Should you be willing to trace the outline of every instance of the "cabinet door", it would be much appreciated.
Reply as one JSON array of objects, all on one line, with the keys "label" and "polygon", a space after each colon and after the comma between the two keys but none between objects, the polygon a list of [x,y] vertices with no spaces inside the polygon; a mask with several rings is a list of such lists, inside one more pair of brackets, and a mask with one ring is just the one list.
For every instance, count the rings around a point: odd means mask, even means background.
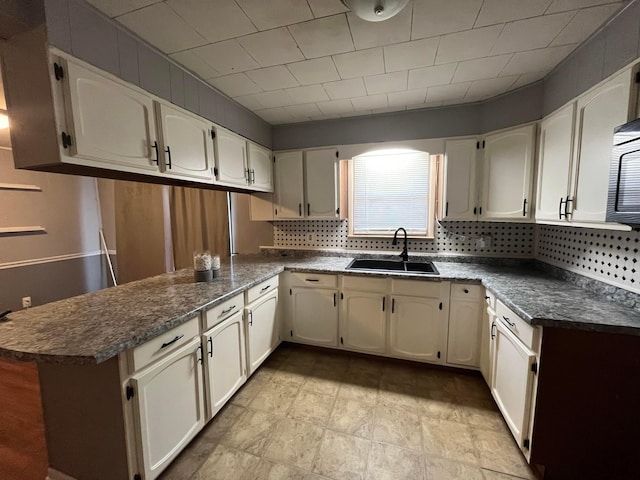
[{"label": "cabinet door", "polygon": [[247,378],[246,365],[245,334],[242,310],[238,312],[203,335],[203,343],[206,352],[205,371],[207,398],[207,420],[211,419],[224,405],[228,400],[245,382]]},{"label": "cabinet door", "polygon": [[389,353],[393,356],[438,363],[444,362],[445,355],[447,328],[447,321],[439,307],[440,299],[402,296],[393,296],[391,302],[391,311],[389,331]]},{"label": "cabinet door", "polygon": [[565,215],[565,204],[570,188],[570,180],[575,120],[575,102],[565,107],[544,119],[541,124],[539,149],[538,154],[538,178],[536,210],[536,220],[558,221],[567,219]]},{"label": "cabinet door", "polygon": [[483,171],[482,198],[480,216],[481,220],[509,220],[522,221],[531,217],[531,191],[534,148],[534,141],[536,129],[535,125],[528,126],[486,136],[483,160]]},{"label": "cabinet door", "polygon": [[303,156],[302,151],[275,153],[275,171],[276,179],[275,183],[276,195],[276,204],[273,217],[277,220],[282,219],[298,219],[303,218],[303,205],[304,201],[303,188]]},{"label": "cabinet door", "polygon": [[280,340],[277,318],[278,290],[276,289],[250,304],[246,309],[248,354],[249,362],[249,375],[254,372],[277,346]]},{"label": "cabinet door", "polygon": [[163,160],[163,171],[172,175],[212,182],[213,150],[213,143],[211,137],[211,128],[210,124],[171,106],[162,103],[156,102],[157,115],[159,124],[161,128],[161,140],[160,144],[163,151],[160,156]]},{"label": "cabinet door", "polygon": [[491,392],[508,426],[521,449],[524,449],[524,441],[528,435],[532,401],[533,384],[535,376],[532,370],[532,366],[536,360],[535,354],[519,341],[515,335],[498,320],[495,324],[494,355],[492,367],[492,375]]},{"label": "cabinet door", "polygon": [[248,184],[248,179],[246,145],[246,140],[242,137],[220,127],[215,127],[215,137],[214,141],[215,149],[215,159],[217,172],[215,183],[219,184],[246,188]]},{"label": "cabinet door", "polygon": [[458,301],[452,301],[450,306],[448,339],[447,358],[448,363],[473,367],[480,367],[480,341],[482,318],[482,304],[478,302]]},{"label": "cabinet door", "polygon": [[135,423],[140,429],[136,434],[138,449],[142,454],[142,466],[145,480],[155,478],[178,454],[201,429],[204,425],[204,405],[202,363],[202,352],[200,338],[196,338],[181,349],[136,374],[132,378]]},{"label": "cabinet door", "polygon": [[290,289],[289,323],[290,327],[288,334],[291,340],[306,344],[337,347],[338,323],[337,290],[331,289],[319,289],[294,287]]},{"label": "cabinet door", "polygon": [[477,220],[477,182],[476,171],[478,150],[476,139],[463,139],[445,141],[445,150],[442,212],[442,220]]},{"label": "cabinet door", "polygon": [[386,294],[362,292],[344,290],[343,295],[340,319],[340,326],[341,344],[345,349],[375,353],[386,353]]},{"label": "cabinet door", "polygon": [[153,146],[157,144],[156,130],[152,98],[140,92],[71,62],[67,62],[67,78],[65,86],[65,98],[72,138],[70,149],[71,155],[98,161],[108,168],[148,174],[159,172],[156,152]]},{"label": "cabinet door", "polygon": [[614,127],[627,122],[634,113],[631,104],[632,69],[629,69],[577,100],[577,131],[575,148],[574,189],[572,220],[583,222],[605,222],[606,214],[609,174],[612,152]]},{"label": "cabinet door", "polygon": [[310,219],[334,219],[338,218],[338,209],[339,205],[338,196],[338,165],[337,150],[333,149],[325,149],[323,150],[313,150],[305,152],[305,170],[306,212],[306,217]]},{"label": "cabinet door", "polygon": [[495,318],[495,314],[492,308],[488,307],[484,309],[480,336],[481,340],[480,357],[480,370],[488,386],[491,385],[491,361],[492,346],[493,328],[492,323]]},{"label": "cabinet door", "polygon": [[271,152],[267,149],[251,142],[248,142],[248,163],[250,171],[250,188],[261,191],[269,192],[273,192],[273,162]]}]

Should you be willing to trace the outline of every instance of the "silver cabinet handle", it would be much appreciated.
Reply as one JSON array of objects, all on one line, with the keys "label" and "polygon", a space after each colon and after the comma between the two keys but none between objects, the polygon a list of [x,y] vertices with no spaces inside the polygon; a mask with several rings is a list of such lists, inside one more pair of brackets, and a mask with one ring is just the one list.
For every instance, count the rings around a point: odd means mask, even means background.
[{"label": "silver cabinet handle", "polygon": [[248,312],[249,316],[249,326],[252,326],[253,324],[253,313],[250,309]]}]

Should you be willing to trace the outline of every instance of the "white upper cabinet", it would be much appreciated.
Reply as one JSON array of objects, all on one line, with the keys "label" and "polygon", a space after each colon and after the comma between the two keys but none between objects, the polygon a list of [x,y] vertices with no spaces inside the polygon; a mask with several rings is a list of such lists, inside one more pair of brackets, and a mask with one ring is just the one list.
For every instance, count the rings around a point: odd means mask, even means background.
[{"label": "white upper cabinet", "polygon": [[215,137],[214,141],[215,149],[215,183],[220,185],[233,186],[242,188],[246,188],[248,184],[249,174],[247,166],[247,149],[246,140],[242,137],[231,132],[221,127],[214,127],[215,131]]},{"label": "white upper cabinet", "polygon": [[570,176],[572,161],[573,142],[575,123],[575,103],[571,103],[545,118],[541,124],[538,157],[538,187],[535,217],[537,221],[557,221],[566,220],[569,206],[567,202],[570,188]]},{"label": "white upper cabinet", "polygon": [[312,150],[306,151],[304,155],[306,204],[306,209],[305,214],[308,219],[335,219],[339,217],[339,205],[338,164],[338,153],[336,149],[325,149],[321,150]]},{"label": "white upper cabinet", "polygon": [[92,160],[93,162],[74,161],[74,163],[139,173],[152,174],[159,174],[156,129],[152,99],[147,95],[128,87],[123,83],[115,81],[71,61],[58,60],[64,65],[65,75],[62,79],[64,87],[63,93],[67,116],[66,126],[67,130],[60,135],[69,135],[68,139],[62,141],[63,151],[66,155]]},{"label": "white upper cabinet", "polygon": [[271,151],[263,147],[252,142],[247,142],[248,146],[248,160],[247,167],[249,171],[248,179],[250,188],[258,191],[273,192],[273,163]]},{"label": "white upper cabinet", "polygon": [[441,219],[446,220],[477,220],[477,179],[476,175],[478,150],[476,138],[468,138],[470,139],[450,140],[445,141],[444,173],[443,178],[443,194]]},{"label": "white upper cabinet", "polygon": [[631,93],[633,82],[633,69],[630,68],[617,75],[605,83],[589,92],[577,100],[577,131],[574,150],[574,183],[572,203],[572,222],[605,222],[609,174],[613,141],[613,128],[629,121],[635,114],[633,103],[634,97]]},{"label": "white upper cabinet", "polygon": [[304,201],[303,180],[303,155],[302,151],[295,151],[291,152],[275,153],[275,171],[276,179],[275,183],[276,195],[276,205],[274,211],[274,219],[278,220],[285,219],[299,219],[303,218],[303,205]]},{"label": "white upper cabinet", "polygon": [[213,153],[213,144],[211,136],[211,125],[203,120],[182,110],[164,103],[156,102],[156,113],[160,130],[159,155],[161,159],[161,167],[164,173],[175,176],[212,181]]},{"label": "white upper cabinet", "polygon": [[531,218],[532,207],[531,203],[532,178],[536,124],[508,130],[486,136],[484,142],[482,196],[482,200],[479,213],[482,220],[504,220],[523,221]]}]

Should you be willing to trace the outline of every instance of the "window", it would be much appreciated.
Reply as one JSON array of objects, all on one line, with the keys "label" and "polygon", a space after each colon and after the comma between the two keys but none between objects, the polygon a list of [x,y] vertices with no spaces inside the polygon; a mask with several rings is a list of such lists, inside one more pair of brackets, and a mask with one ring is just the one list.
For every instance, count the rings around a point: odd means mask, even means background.
[{"label": "window", "polygon": [[431,160],[427,152],[404,150],[388,150],[369,153],[355,157],[350,161],[349,212],[349,234],[353,236],[390,236],[400,227],[404,227],[410,237],[433,237],[434,223],[435,185],[436,178],[435,167],[436,162]]}]

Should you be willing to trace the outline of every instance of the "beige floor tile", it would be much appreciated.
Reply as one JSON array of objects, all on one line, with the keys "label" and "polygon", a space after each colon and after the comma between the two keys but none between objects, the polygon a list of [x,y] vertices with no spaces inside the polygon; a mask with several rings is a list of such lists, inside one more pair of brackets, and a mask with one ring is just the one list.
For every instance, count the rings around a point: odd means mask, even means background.
[{"label": "beige floor tile", "polygon": [[229,403],[219,411],[211,421],[205,426],[200,435],[212,439],[217,439],[227,432],[234,424],[237,420],[246,410],[246,408],[230,403]]},{"label": "beige floor tile", "polygon": [[460,398],[469,398],[469,397],[482,399],[486,398],[490,398],[491,394],[489,389],[483,377],[476,375],[459,374],[455,376],[456,389]]},{"label": "beige floor tile", "polygon": [[430,480],[484,480],[482,470],[477,466],[456,462],[452,460],[440,457],[436,457],[426,454],[426,464],[427,478]]},{"label": "beige floor tile", "polygon": [[471,433],[480,458],[480,464],[483,468],[494,471],[529,479],[535,479],[535,476],[526,461],[523,455],[517,446],[509,431],[492,431],[470,427]]},{"label": "beige floor tile", "polygon": [[332,395],[328,395],[300,390],[289,410],[287,417],[320,425],[324,425],[329,418],[335,402],[335,397]]},{"label": "beige floor tile", "polygon": [[303,348],[299,348],[291,352],[287,359],[286,363],[290,365],[305,366],[310,367],[314,365],[318,359],[322,354],[313,350]]},{"label": "beige floor tile", "polygon": [[429,392],[435,390],[452,395],[456,395],[458,392],[458,387],[455,379],[456,374],[446,371],[428,368],[426,368],[419,372],[416,377],[416,385],[418,393],[425,392]]},{"label": "beige floor tile", "polygon": [[470,429],[466,424],[426,417],[422,417],[422,433],[425,451],[427,455],[431,454],[448,458],[452,460],[474,464],[479,464],[479,459],[474,444]]},{"label": "beige floor tile", "polygon": [[274,374],[278,369],[284,365],[284,363],[278,363],[280,364],[273,363],[267,364],[266,360],[251,376],[250,379],[252,381],[269,382],[272,378]]},{"label": "beige floor tile", "polygon": [[399,364],[389,364],[382,369],[381,378],[381,386],[388,385],[395,385],[402,384],[415,386],[417,377],[418,369],[409,365]]},{"label": "beige floor tile", "polygon": [[160,476],[160,480],[182,480],[194,478],[197,472],[210,455],[212,454],[218,445],[217,440],[205,437],[201,434],[196,437],[174,461],[169,466]]},{"label": "beige floor tile", "polygon": [[433,418],[462,422],[463,420],[459,404],[452,395],[443,392],[438,390],[422,391],[417,397],[416,395],[416,401],[418,405],[418,411],[421,416],[425,416]]},{"label": "beige floor tile", "polygon": [[227,447],[223,445],[219,445],[210,457],[206,461],[199,470],[195,479],[200,480],[248,480],[260,461],[259,457],[247,453],[239,450]]},{"label": "beige floor tile", "polygon": [[370,441],[361,438],[327,430],[322,441],[318,454],[313,465],[313,472],[330,478],[336,480],[363,480],[367,463],[367,459],[371,445]]},{"label": "beige floor tile", "polygon": [[262,459],[256,469],[253,473],[252,480],[306,480],[309,472],[298,469],[294,467],[272,462]]},{"label": "beige floor tile", "polygon": [[497,472],[491,470],[483,469],[482,472],[484,476],[484,480],[522,480],[522,477],[519,477]]},{"label": "beige floor tile", "polygon": [[272,381],[272,382],[265,384],[258,395],[256,395],[249,405],[250,408],[270,412],[279,415],[284,415],[289,409],[292,404],[300,387],[288,384],[277,383]]},{"label": "beige floor tile", "polygon": [[369,456],[366,480],[397,480],[401,479],[422,480],[426,479],[425,474],[424,458],[423,454],[401,448],[395,446],[382,444],[373,442]]},{"label": "beige floor tile", "polygon": [[374,405],[354,400],[342,398],[337,398],[326,427],[345,433],[365,438],[370,438],[372,433]]},{"label": "beige floor tile", "polygon": [[381,380],[381,384],[378,393],[378,404],[382,406],[403,410],[415,413],[418,408],[418,404],[414,385],[400,383],[396,384],[389,384],[383,385]]},{"label": "beige floor tile", "polygon": [[349,366],[348,370],[352,372],[363,372],[377,374],[375,375],[380,376],[386,363],[385,361],[374,357],[357,356],[350,359]]},{"label": "beige floor tile", "polygon": [[269,441],[278,422],[279,418],[272,414],[265,412],[251,410],[247,410],[240,415],[234,424],[233,428],[221,436],[220,442],[228,446],[240,449],[255,455],[260,455],[264,452]]},{"label": "beige floor tile", "polygon": [[361,371],[356,371],[352,373],[350,371],[345,377],[341,384],[338,394],[338,398],[346,398],[360,401],[368,403],[376,403],[378,394],[379,375],[374,373]]},{"label": "beige floor tile", "polygon": [[459,400],[457,407],[464,422],[474,427],[504,432],[507,427],[500,412],[491,398],[476,398],[470,397],[464,400]]},{"label": "beige floor tile", "polygon": [[307,375],[309,375],[312,369],[312,365],[298,365],[286,363],[272,374],[271,381],[274,382],[299,387],[306,379]]},{"label": "beige floor tile", "polygon": [[319,368],[327,369],[331,369],[337,372],[344,373],[348,369],[350,361],[350,357],[343,353],[334,351],[329,351],[327,352],[322,352],[322,354],[317,357],[314,367]]},{"label": "beige floor tile", "polygon": [[303,390],[321,394],[336,396],[340,387],[342,375],[336,374],[334,371],[322,368],[316,366],[307,377],[301,387]]},{"label": "beige floor tile", "polygon": [[261,380],[255,379],[251,376],[244,386],[231,398],[230,402],[233,404],[245,407],[247,407],[251,402],[262,390],[269,382]]},{"label": "beige floor tile", "polygon": [[315,456],[322,438],[323,429],[315,425],[285,418],[279,421],[276,430],[271,432],[271,441],[265,453],[265,458],[281,463],[310,471]]},{"label": "beige floor tile", "polygon": [[421,428],[419,416],[417,414],[401,410],[379,406],[375,408],[372,439],[375,441],[394,445],[415,450],[420,451],[422,447],[421,436]]}]

